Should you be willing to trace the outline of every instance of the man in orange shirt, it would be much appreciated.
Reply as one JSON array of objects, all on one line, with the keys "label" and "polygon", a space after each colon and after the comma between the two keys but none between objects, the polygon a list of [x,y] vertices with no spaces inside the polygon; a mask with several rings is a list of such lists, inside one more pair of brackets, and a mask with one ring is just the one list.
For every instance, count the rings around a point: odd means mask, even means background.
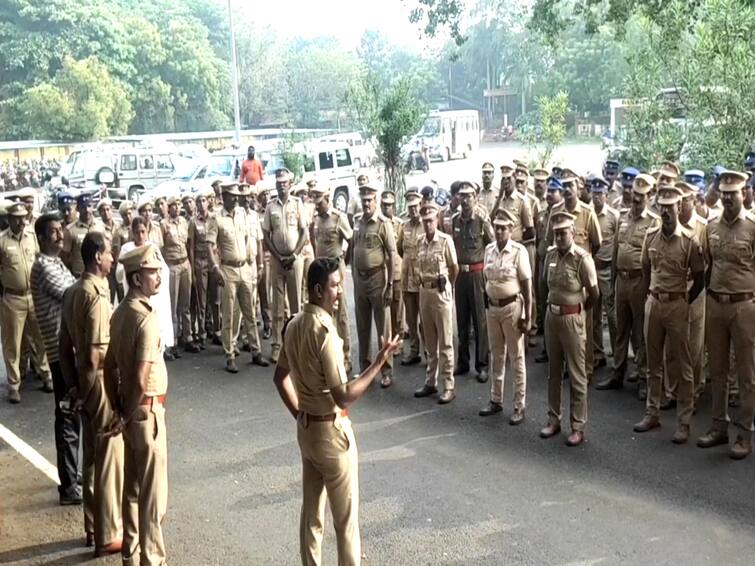
[{"label": "man in orange shirt", "polygon": [[257,159],[255,159],[255,149],[253,145],[248,147],[247,159],[242,163],[239,182],[245,182],[251,185],[255,185],[264,178],[264,173],[262,163]]}]

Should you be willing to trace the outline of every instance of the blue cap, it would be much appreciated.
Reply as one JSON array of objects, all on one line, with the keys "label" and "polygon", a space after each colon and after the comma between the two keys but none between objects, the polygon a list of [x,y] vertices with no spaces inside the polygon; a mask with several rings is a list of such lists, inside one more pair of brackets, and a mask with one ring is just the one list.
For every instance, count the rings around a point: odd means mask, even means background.
[{"label": "blue cap", "polygon": [[713,176],[716,180],[723,173],[727,171],[727,170],[728,169],[721,165],[718,165],[714,166],[712,172],[713,172]]},{"label": "blue cap", "polygon": [[62,191],[57,194],[57,199],[58,207],[62,207],[66,205],[75,203],[76,201],[75,197],[66,191]]},{"label": "blue cap", "polygon": [[77,206],[88,206],[91,202],[91,195],[87,193],[81,193],[76,197]]},{"label": "blue cap", "polygon": [[560,177],[562,170],[562,168],[557,166],[554,166],[551,171],[552,175],[555,177]]},{"label": "blue cap", "polygon": [[562,182],[557,178],[552,176],[548,179],[547,188],[548,191],[555,190],[562,192],[564,190]]},{"label": "blue cap", "polygon": [[590,184],[591,192],[596,193],[604,193],[608,191],[609,185],[608,181],[602,177],[597,175],[592,178]]},{"label": "blue cap", "polygon": [[605,169],[608,170],[613,170],[618,171],[620,167],[619,161],[618,161],[614,159],[607,159],[605,162]]},{"label": "blue cap", "polygon": [[624,178],[628,180],[633,180],[636,176],[640,174],[639,170],[633,167],[627,167],[622,170],[621,175]]},{"label": "blue cap", "polygon": [[686,182],[694,185],[701,189],[705,189],[705,173],[701,170],[693,170],[686,170],[683,175],[683,180]]},{"label": "blue cap", "polygon": [[428,198],[428,199],[433,197],[435,191],[433,187],[429,186],[426,186],[421,189],[420,193],[424,198]]}]

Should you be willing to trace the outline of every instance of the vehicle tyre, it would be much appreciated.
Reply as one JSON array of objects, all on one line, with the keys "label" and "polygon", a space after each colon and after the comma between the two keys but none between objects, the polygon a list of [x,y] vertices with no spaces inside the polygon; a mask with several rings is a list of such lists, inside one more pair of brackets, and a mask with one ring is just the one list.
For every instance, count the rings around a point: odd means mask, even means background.
[{"label": "vehicle tyre", "polygon": [[348,209],[349,201],[349,194],[347,188],[340,188],[335,191],[333,199],[333,207],[346,215]]},{"label": "vehicle tyre", "polygon": [[128,188],[127,196],[128,200],[132,201],[132,202],[136,203],[140,194],[141,194],[143,188],[139,186],[133,186]]},{"label": "vehicle tyre", "polygon": [[116,178],[114,170],[110,167],[105,166],[100,168],[96,173],[94,177],[95,182],[99,185],[105,184],[109,186],[114,184]]}]

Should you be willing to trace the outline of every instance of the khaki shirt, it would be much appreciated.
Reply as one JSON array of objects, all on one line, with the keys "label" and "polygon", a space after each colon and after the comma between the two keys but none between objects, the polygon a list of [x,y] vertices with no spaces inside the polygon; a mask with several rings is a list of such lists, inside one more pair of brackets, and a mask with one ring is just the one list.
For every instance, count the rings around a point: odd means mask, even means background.
[{"label": "khaki shirt", "polygon": [[492,214],[500,191],[492,186],[490,190],[486,190],[483,188],[480,192],[478,196],[478,202],[485,210],[487,214],[488,219]]},{"label": "khaki shirt", "polygon": [[646,208],[638,218],[634,218],[630,213],[621,217],[616,237],[616,261],[615,270],[634,271],[642,269],[642,248],[647,231],[660,224],[660,219]]},{"label": "khaki shirt", "polygon": [[189,236],[188,227],[188,222],[183,217],[179,216],[174,219],[169,217],[161,221],[161,227],[163,238],[163,256],[168,263],[184,260],[187,258],[187,244]]},{"label": "khaki shirt", "polygon": [[263,241],[263,234],[260,222],[259,216],[255,210],[245,210],[246,222],[247,227],[248,259],[249,263],[251,264],[256,262],[259,246],[259,242]]},{"label": "khaki shirt", "polygon": [[379,212],[375,212],[367,221],[362,215],[355,223],[353,234],[354,238],[353,247],[354,270],[364,271],[376,268],[384,265],[389,257],[393,257],[396,252],[396,245],[392,222],[387,219]]},{"label": "khaki shirt", "polygon": [[150,221],[149,226],[147,232],[147,241],[148,241],[154,244],[161,250],[162,250],[164,244],[162,231],[158,222],[156,221]]},{"label": "khaki shirt", "polygon": [[39,252],[38,243],[34,233],[25,229],[18,235],[13,235],[9,227],[0,234],[0,282],[3,288],[12,289],[18,291],[30,291],[30,280],[31,270],[37,254]]},{"label": "khaki shirt", "polygon": [[742,209],[739,214],[732,222],[728,222],[721,216],[708,223],[706,229],[704,249],[707,256],[707,262],[711,267],[710,280],[708,288],[714,292],[725,294],[746,293],[752,293],[755,289],[755,218]]},{"label": "khaki shirt", "polygon": [[487,218],[474,210],[468,219],[463,218],[461,210],[452,216],[452,235],[459,264],[474,264],[483,263],[485,259],[485,250],[487,245],[494,241],[495,237],[492,226]]},{"label": "khaki shirt", "polygon": [[194,258],[202,260],[209,259],[211,251],[211,245],[207,238],[207,230],[210,219],[209,215],[204,219],[195,215],[189,223],[189,244],[193,250]]},{"label": "khaki shirt", "polygon": [[615,242],[615,237],[619,222],[619,212],[605,204],[600,213],[596,213],[600,229],[602,242],[600,247],[594,259],[609,263],[612,261]]},{"label": "khaki shirt", "polygon": [[689,275],[703,272],[705,267],[702,250],[693,234],[678,224],[675,230],[668,238],[660,226],[650,229],[647,233],[642,251],[643,269],[650,271],[650,291],[660,293],[686,293],[688,289],[688,284]]},{"label": "khaki shirt", "polygon": [[705,246],[705,236],[707,221],[701,217],[695,212],[693,211],[690,218],[686,223],[679,221],[682,226],[693,234],[701,246]]},{"label": "khaki shirt", "polygon": [[105,357],[110,339],[110,320],[112,312],[109,287],[107,279],[97,277],[89,273],[85,273],[72,285],[66,291],[63,298],[62,320],[67,329],[72,341],[76,354],[76,363],[78,368],[84,367],[89,355],[89,351],[92,346],[98,346],[100,350],[100,365],[99,370],[103,370]]},{"label": "khaki shirt", "polygon": [[68,254],[68,262],[72,273],[77,277],[83,273],[85,267],[81,255],[81,246],[87,233],[102,229],[93,221],[87,225],[79,220],[67,226],[64,230],[64,238],[62,251]]},{"label": "khaki shirt", "polygon": [[546,255],[549,245],[546,236],[552,209],[553,208],[547,207],[540,211],[536,220],[536,230],[537,252],[538,257],[543,257]]},{"label": "khaki shirt", "polygon": [[328,211],[323,214],[316,213],[313,219],[312,229],[315,242],[315,253],[317,258],[342,258],[344,251],[344,242],[348,241],[352,238],[353,232],[346,215],[331,207]]},{"label": "khaki shirt", "polygon": [[521,282],[532,279],[532,270],[530,265],[528,252],[525,246],[509,239],[503,249],[499,249],[498,244],[494,242],[488,245],[485,250],[484,273],[486,281],[486,293],[490,298],[501,300],[517,295],[521,292]]},{"label": "khaki shirt", "polygon": [[402,284],[402,291],[411,292],[418,292],[419,288],[415,274],[417,267],[417,261],[420,239],[424,237],[424,228],[420,219],[418,218],[416,224],[408,219],[402,226],[402,236],[398,248],[398,252],[402,258],[402,272],[401,276]]},{"label": "khaki shirt", "polygon": [[115,238],[119,225],[113,220],[112,226],[106,224],[100,220],[96,222],[97,226],[97,230],[103,233],[109,242],[111,246],[111,250],[115,253]]},{"label": "khaki shirt", "polygon": [[237,207],[230,213],[224,209],[218,214],[208,220],[206,237],[207,241],[216,246],[221,262],[229,262],[234,263],[246,261],[248,257],[247,242],[247,229],[245,213],[241,208]]},{"label": "khaki shirt", "polygon": [[306,213],[300,199],[290,195],[285,204],[276,198],[268,203],[262,225],[262,230],[268,234],[278,253],[285,256],[293,253],[299,240],[300,230],[306,231]]},{"label": "khaki shirt", "polygon": [[167,394],[168,380],[167,369],[161,351],[161,343],[159,322],[147,298],[127,295],[114,312],[110,326],[113,353],[120,375],[120,384],[119,389],[122,397],[130,396],[130,389],[135,386],[136,371],[138,362],[150,362],[150,369],[144,393],[145,397],[163,395]]},{"label": "khaki shirt", "polygon": [[[557,212],[565,211],[575,216],[574,225],[575,230],[574,239],[574,243],[589,254],[592,254],[592,248],[600,248],[602,241],[601,228],[593,207],[579,200],[578,200],[574,211],[567,210],[564,200],[554,205],[551,215]],[[546,233],[546,237],[549,245],[554,245],[554,236],[552,226],[550,220]]]},{"label": "khaki shirt", "polygon": [[132,236],[130,228],[131,227],[121,224],[116,227],[113,236],[113,254],[119,255],[121,249],[124,244],[132,240]]},{"label": "khaki shirt", "polygon": [[279,357],[278,365],[289,370],[297,394],[300,412],[316,415],[326,415],[335,413],[340,410],[329,391],[347,382],[343,353],[343,342],[339,335],[331,315],[322,308],[311,303],[306,303],[298,314],[288,324]]},{"label": "khaki shirt", "polygon": [[515,219],[515,223],[511,229],[511,238],[516,241],[522,243],[524,230],[528,228],[534,227],[531,207],[525,197],[515,189],[510,196],[503,195],[499,202],[498,206],[511,212]]},{"label": "khaki shirt", "polygon": [[[415,279],[420,287],[424,284],[430,284],[437,283],[439,276],[448,276],[451,267],[458,265],[452,237],[437,230],[432,239],[428,241],[426,235],[419,239],[419,243]],[[450,290],[451,284],[450,280],[446,286],[446,290]]]},{"label": "khaki shirt", "polygon": [[597,286],[597,276],[592,256],[573,243],[571,248],[562,256],[554,245],[549,249],[545,258],[544,268],[548,293],[548,303],[555,305],[571,305],[582,304],[585,296],[585,289]]},{"label": "khaki shirt", "polygon": [[[401,246],[403,246],[403,232],[402,227],[404,222],[398,216],[394,216],[390,218],[393,226],[394,236],[396,243],[396,251]],[[393,273],[393,277],[394,281],[400,281],[402,274],[402,259],[398,252],[398,251],[394,254]]]}]

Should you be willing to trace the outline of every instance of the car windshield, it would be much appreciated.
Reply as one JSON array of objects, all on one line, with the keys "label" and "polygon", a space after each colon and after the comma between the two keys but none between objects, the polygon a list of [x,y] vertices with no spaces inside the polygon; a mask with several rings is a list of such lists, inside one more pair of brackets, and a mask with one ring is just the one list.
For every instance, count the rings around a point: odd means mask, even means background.
[{"label": "car windshield", "polygon": [[429,118],[426,120],[420,133],[420,136],[435,136],[439,133],[441,124],[440,119],[436,117],[437,118]]},{"label": "car windshield", "polygon": [[201,166],[194,165],[178,167],[179,168],[174,176],[175,180],[183,182],[187,182],[191,180],[197,171]]},{"label": "car windshield", "polygon": [[231,177],[233,174],[233,168],[235,161],[235,157],[226,155],[224,156],[213,156],[209,161],[207,176],[216,177],[214,176],[225,177]]}]

